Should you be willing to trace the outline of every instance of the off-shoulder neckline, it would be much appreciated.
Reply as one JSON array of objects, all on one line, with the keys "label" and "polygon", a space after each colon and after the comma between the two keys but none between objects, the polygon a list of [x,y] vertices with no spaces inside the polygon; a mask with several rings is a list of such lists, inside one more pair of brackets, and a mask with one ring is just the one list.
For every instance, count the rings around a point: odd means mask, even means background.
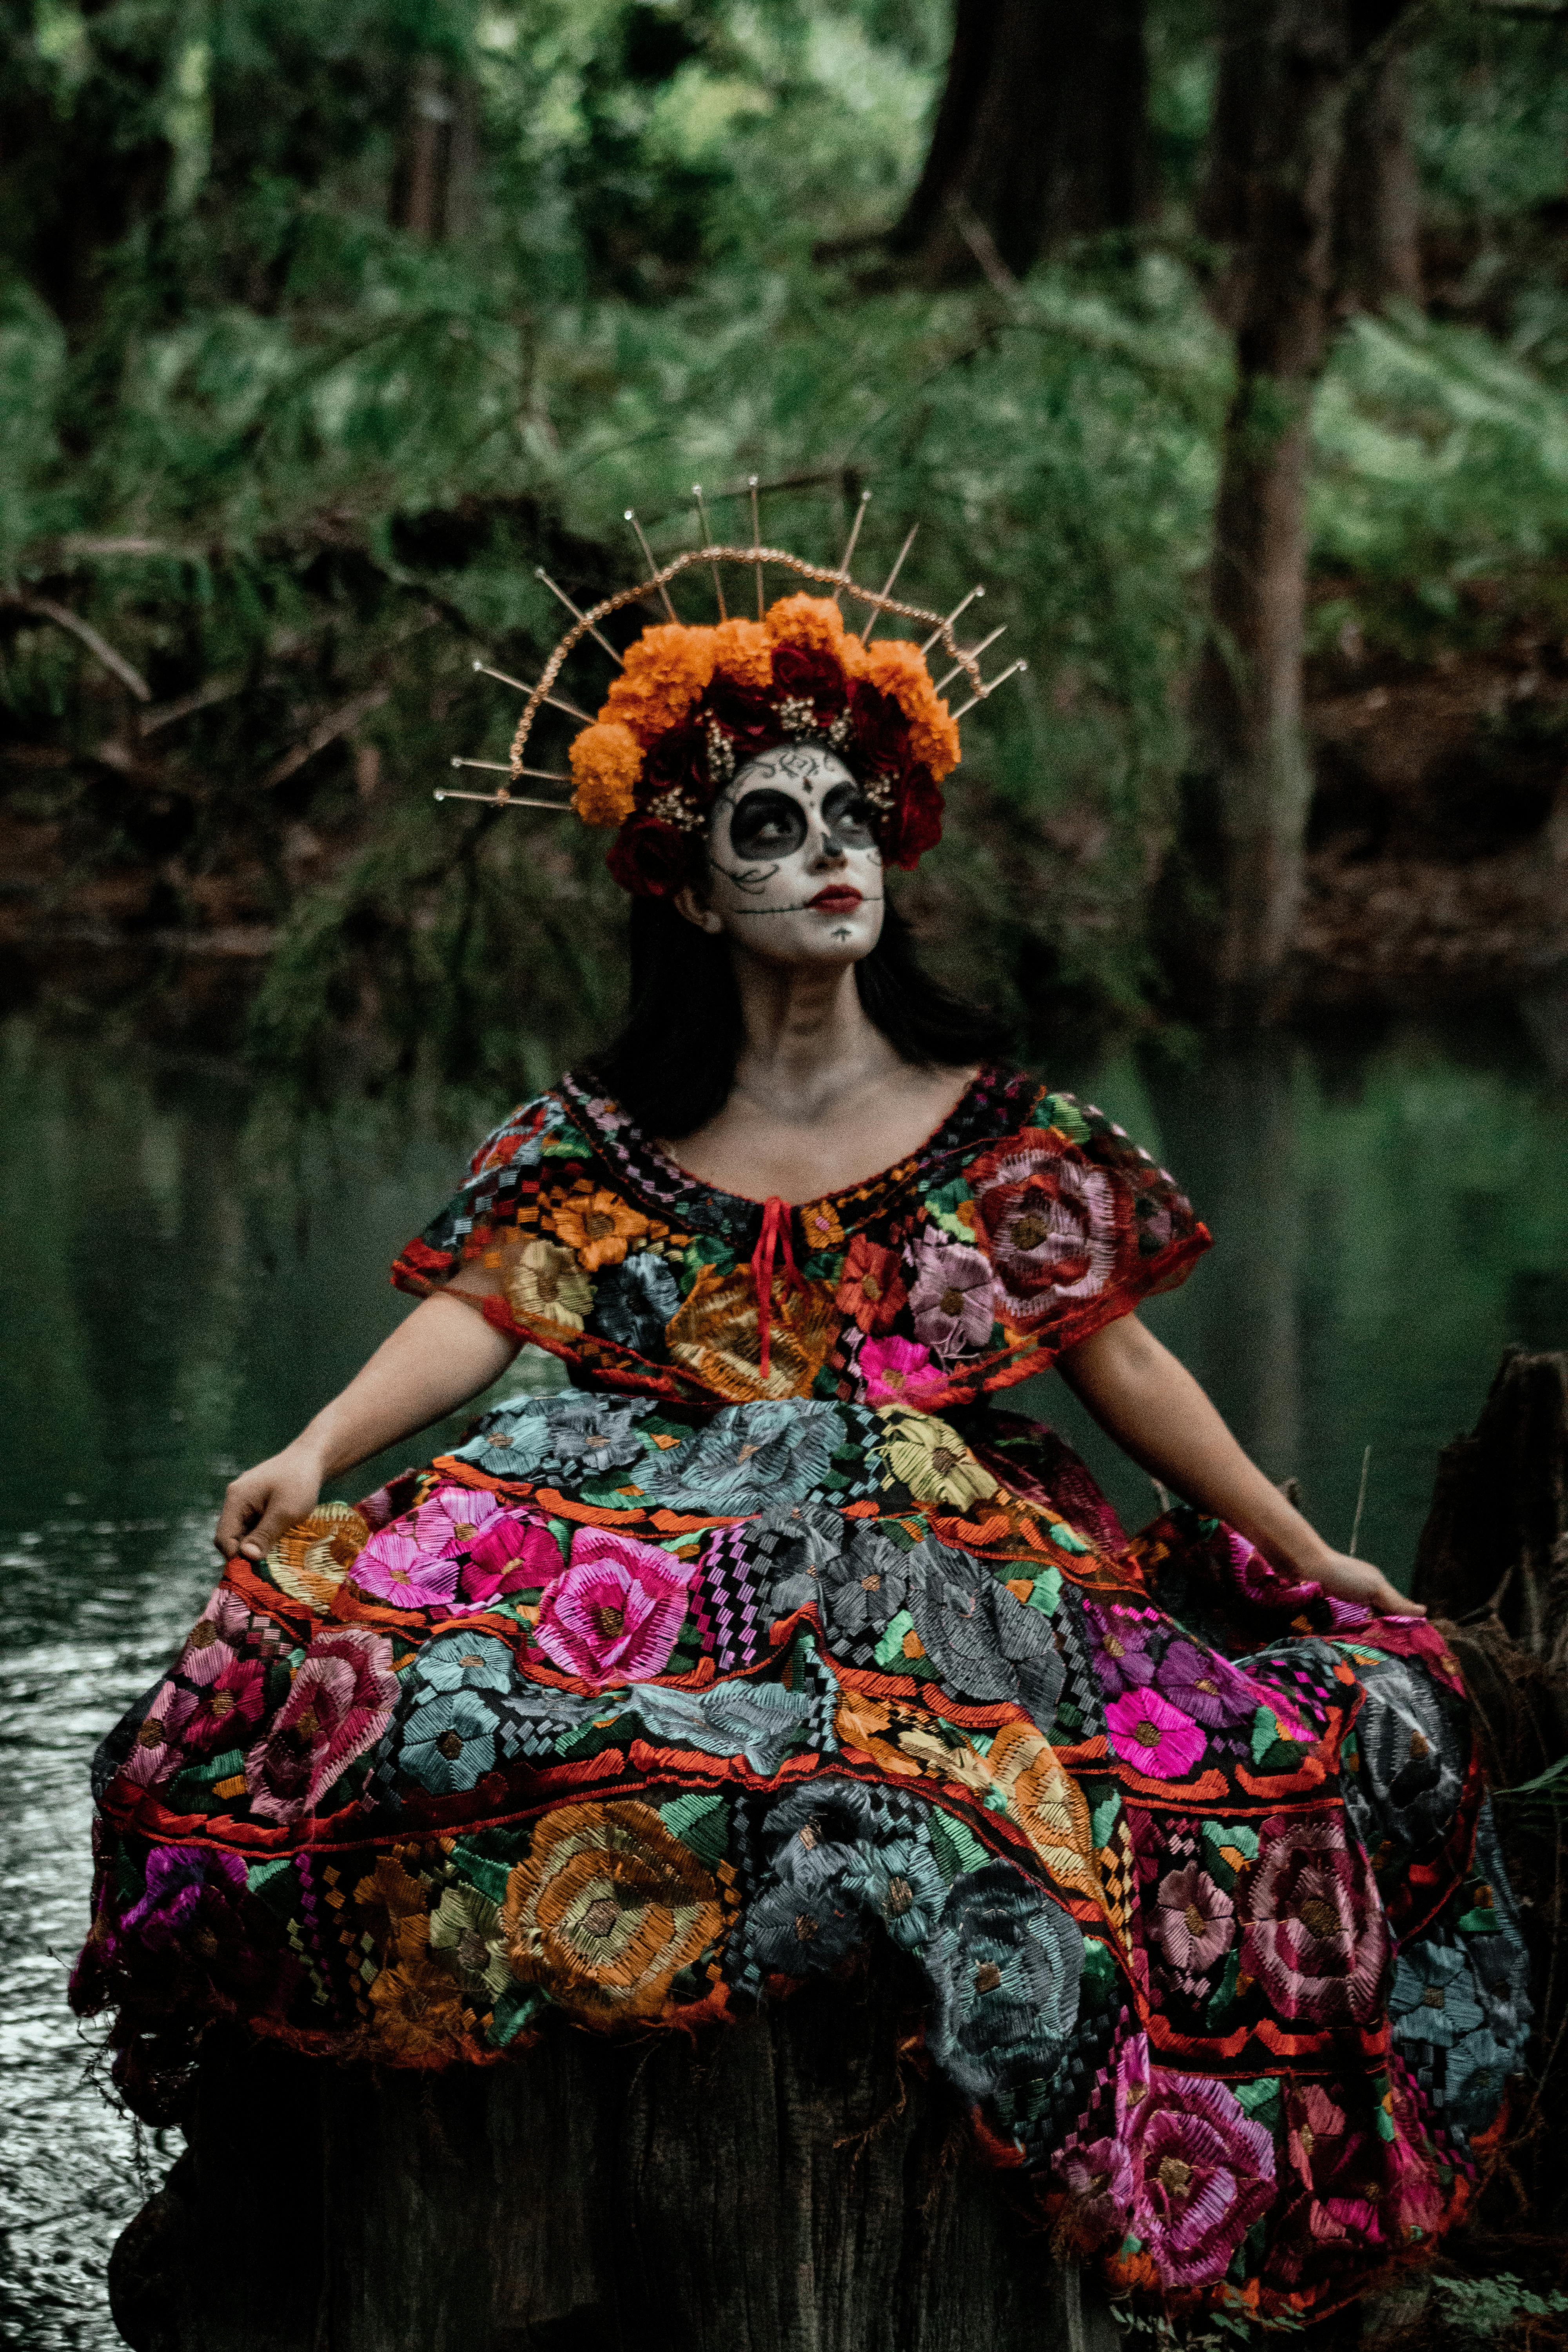
[{"label": "off-shoulder neckline", "polygon": [[[908,1187],[948,1154],[1010,1132],[1017,1118],[997,1126],[993,1115],[1005,1103],[1010,1115],[1017,1095],[1037,1096],[1041,1085],[1026,1074],[984,1063],[942,1120],[913,1152],[860,1181],[790,1206],[791,1216],[811,1223],[814,1211],[845,1226],[868,1221],[889,1191]],[[615,1160],[622,1177],[667,1212],[676,1207],[692,1222],[703,1222],[694,1212],[705,1207],[726,1227],[742,1226],[761,1218],[767,1203],[707,1183],[672,1160],[620,1107],[568,1075],[561,1086],[575,1123],[587,1127],[596,1146]]]}]

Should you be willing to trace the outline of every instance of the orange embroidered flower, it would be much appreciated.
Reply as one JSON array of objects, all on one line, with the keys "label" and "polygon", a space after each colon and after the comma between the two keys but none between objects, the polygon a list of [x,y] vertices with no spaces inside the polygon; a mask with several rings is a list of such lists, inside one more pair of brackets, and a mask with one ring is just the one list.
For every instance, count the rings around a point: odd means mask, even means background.
[{"label": "orange embroidered flower", "polygon": [[761,1342],[755,1288],[750,1266],[742,1265],[725,1277],[705,1265],[665,1333],[671,1360],[689,1370],[703,1388],[737,1402],[810,1393],[840,1327],[823,1291],[814,1285],[805,1295],[792,1290],[782,1275],[775,1275],[770,1322],[770,1370],[765,1381],[761,1373]]},{"label": "orange embroidered flower", "polygon": [[539,1821],[529,1857],[510,1873],[500,1923],[514,1979],[544,1986],[553,2000],[585,2024],[608,2030],[628,2020],[660,2016],[677,1972],[697,1961],[722,1930],[722,1912],[715,1882],[695,1855],[667,1831],[654,1809],[635,1801],[564,1805]]},{"label": "orange embroidered flower", "polygon": [[958,762],[960,752],[958,730],[943,700],[937,695],[924,658],[916,646],[906,641],[877,641],[865,655],[865,674],[873,686],[895,701],[909,724],[911,751],[939,783]]},{"label": "orange embroidered flower", "polygon": [[582,730],[570,745],[569,761],[574,785],[573,808],[584,823],[596,826],[619,826],[635,807],[635,789],[642,772],[643,751],[636,737],[626,724],[613,720],[597,722]]},{"label": "orange embroidered flower", "polygon": [[622,722],[646,749],[665,731],[683,719],[712,679],[715,654],[713,629],[670,623],[648,626],[624,656],[622,672],[612,686],[599,714],[600,720]]},{"label": "orange embroidered flower", "polygon": [[557,1205],[553,1213],[553,1226],[559,1240],[574,1251],[581,1265],[593,1271],[625,1260],[628,1241],[648,1234],[648,1221],[611,1191],[601,1189],[588,1194],[574,1194]]},{"label": "orange embroidered flower", "polygon": [[767,612],[764,625],[769,636],[778,642],[837,657],[846,634],[839,607],[833,599],[799,593],[776,601]]},{"label": "orange embroidered flower", "polygon": [[857,1234],[850,1242],[835,1302],[840,1312],[853,1320],[867,1334],[884,1332],[891,1324],[909,1295],[900,1271],[899,1254],[869,1241],[863,1234]]},{"label": "orange embroidered flower", "polygon": [[772,642],[764,624],[748,619],[729,619],[712,629],[716,673],[742,687],[765,690],[772,681]]},{"label": "orange embroidered flower", "polygon": [[372,2011],[371,2053],[374,2057],[397,2064],[438,2067],[454,2063],[471,2054],[470,2029],[475,2021],[450,1971],[422,1948],[382,1968],[370,1986]]}]

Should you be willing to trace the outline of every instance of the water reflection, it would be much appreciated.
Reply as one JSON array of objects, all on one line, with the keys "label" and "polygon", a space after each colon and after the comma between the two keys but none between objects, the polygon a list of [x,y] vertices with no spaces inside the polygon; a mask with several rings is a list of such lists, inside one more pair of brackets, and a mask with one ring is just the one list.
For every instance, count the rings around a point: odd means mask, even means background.
[{"label": "water reflection", "polygon": [[[10,1897],[0,1929],[0,2092],[10,2124],[0,2165],[0,2322],[28,2352],[113,2347],[101,2278],[111,2239],[142,2199],[132,2132],[84,2081],[84,2053],[62,2005],[65,1970],[84,1926],[88,1870],[85,1763],[94,1740],[163,1662],[212,1581],[209,1527],[226,1478],[286,1441],[405,1310],[384,1282],[387,1259],[446,1193],[491,1106],[447,1121],[353,1114],[300,1139],[224,1077],[130,1067],[15,1032],[0,1052],[4,1466],[0,1537],[6,1605],[0,1625],[0,1846]],[[1473,1419],[1503,1344],[1568,1345],[1568,1106],[1540,1071],[1490,1039],[1470,1053],[1412,1034],[1371,1049],[1327,1054],[1289,1045],[1221,1056],[1186,1073],[1142,1074],[1129,1059],[1052,1075],[1108,1108],[1175,1171],[1216,1233],[1216,1247],[1185,1289],[1152,1305],[1149,1319],[1195,1370],[1268,1473],[1301,1476],[1310,1511],[1335,1541],[1348,1538],[1363,1447],[1373,1452],[1363,1549],[1399,1578],[1406,1571],[1440,1444]],[[1056,1381],[1015,1392],[1080,1444],[1133,1524],[1153,1507],[1147,1483],[1098,1436]],[[439,1434],[360,1471],[342,1491],[363,1492]]]}]

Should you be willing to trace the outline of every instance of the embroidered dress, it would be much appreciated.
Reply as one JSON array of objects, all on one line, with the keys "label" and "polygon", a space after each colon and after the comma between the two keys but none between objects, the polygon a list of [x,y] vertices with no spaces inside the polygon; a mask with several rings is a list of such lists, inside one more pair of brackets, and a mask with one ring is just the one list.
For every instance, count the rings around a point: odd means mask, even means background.
[{"label": "embroidered dress", "polygon": [[888,1938],[924,1970],[926,2051],[965,2095],[995,2160],[1030,2169],[1068,2242],[1100,2252],[1115,2282],[1283,2314],[1324,2310],[1429,2240],[1460,2211],[1526,2033],[1525,1964],[1451,1657],[1424,1621],[1374,1617],[1279,1575],[1234,1531],[1180,1507],[1129,1540],[1082,1466],[1049,1432],[986,1403],[1150,1293],[1183,1280],[1209,1238],[1171,1179],[1101,1114],[1026,1079],[985,1071],[918,1156],[865,1184],[795,1210],[721,1194],[683,1174],[616,1108],[571,1081],[517,1112],[482,1145],[463,1191],[398,1261],[394,1279],[421,1293],[477,1265],[493,1286],[475,1311],[566,1363],[573,1386],[488,1412],[461,1447],[358,1506],[322,1505],[259,1566],[234,1559],[174,1665],[100,1751],[95,1923],[74,1981],[79,2009],[116,2008],[121,2080],[145,2113],[164,2113],[205,2021],[233,2015],[304,2052],[418,2067],[520,2058],[550,2010],[600,2032],[721,2021]]}]

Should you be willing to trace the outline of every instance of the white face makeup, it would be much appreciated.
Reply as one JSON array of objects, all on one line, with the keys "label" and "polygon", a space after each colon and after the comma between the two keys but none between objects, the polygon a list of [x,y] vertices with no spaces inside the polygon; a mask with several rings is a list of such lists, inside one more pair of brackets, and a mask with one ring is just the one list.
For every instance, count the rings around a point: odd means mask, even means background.
[{"label": "white face makeup", "polygon": [[776,962],[856,962],[870,951],[880,935],[883,915],[883,866],[873,831],[873,813],[852,773],[834,753],[819,746],[790,745],[764,754],[743,766],[714,803],[708,834],[709,882],[700,918],[707,929],[722,929],[751,951]]}]

